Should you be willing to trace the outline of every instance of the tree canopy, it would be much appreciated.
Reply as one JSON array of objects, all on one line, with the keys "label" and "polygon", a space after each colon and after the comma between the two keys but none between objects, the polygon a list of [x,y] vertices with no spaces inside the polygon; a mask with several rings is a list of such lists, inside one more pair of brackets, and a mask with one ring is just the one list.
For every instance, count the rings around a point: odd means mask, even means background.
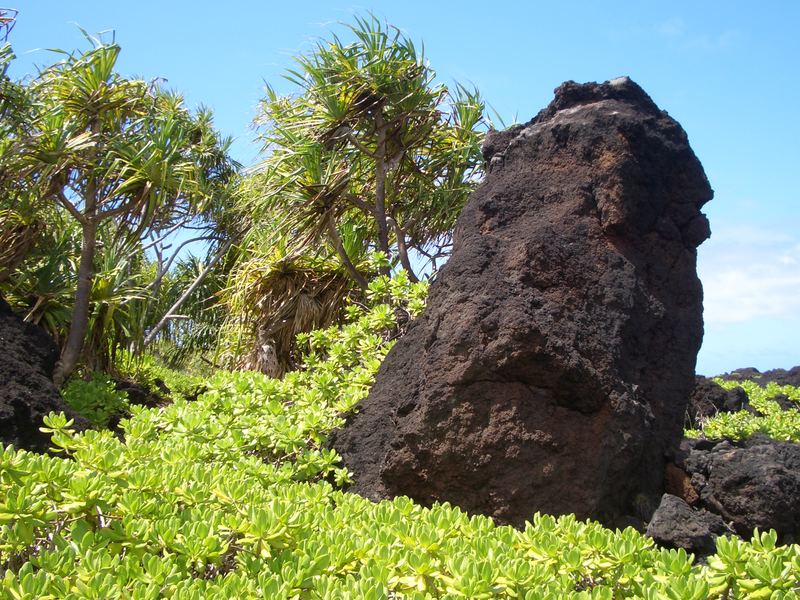
[{"label": "tree canopy", "polygon": [[[454,220],[480,176],[484,105],[477,90],[439,82],[423,51],[397,29],[371,16],[358,19],[298,58],[286,76],[294,91],[284,96],[268,85],[256,123],[264,159],[241,176],[229,154],[229,142],[216,132],[208,109],[187,110],[180,95],[155,82],[123,76],[117,69],[120,46],[89,37],[91,48],[77,52],[57,51],[56,60],[28,81],[14,82],[6,75],[13,53],[7,44],[0,52],[0,215],[0,290],[31,320],[47,327],[63,349],[55,378],[60,383],[77,367],[108,369],[118,349],[141,351],[152,342],[175,360],[200,352],[214,364],[255,368],[279,375],[296,366],[296,334],[336,322],[349,298],[365,299],[370,279],[402,268],[413,282],[440,265],[448,254]],[[185,248],[203,243],[206,257],[187,257]]]},{"label": "tree canopy", "polygon": [[[260,168],[263,186],[247,205],[257,213],[281,219],[284,235],[290,235],[297,250],[323,242],[336,253],[352,278],[365,289],[366,277],[357,264],[365,251],[370,248],[384,253],[390,262],[381,269],[385,275],[398,263],[416,280],[410,252],[436,256],[447,246],[454,220],[480,176],[483,104],[478,93],[458,84],[452,89],[436,81],[436,75],[414,43],[397,29],[372,18],[359,18],[347,28],[348,42],[337,36],[318,42],[313,51],[296,59],[297,67],[286,74],[298,91],[294,95],[282,96],[269,86],[258,119],[267,156]],[[341,236],[355,229],[361,233],[360,247],[348,249]]]},{"label": "tree canopy", "polygon": [[78,363],[88,330],[99,238],[106,236],[104,249],[114,248],[118,263],[137,253],[136,244],[150,232],[164,230],[206,211],[222,183],[233,174],[233,164],[226,154],[226,142],[212,129],[209,111],[189,112],[180,95],[143,80],[123,77],[115,71],[120,46],[94,41],[94,47],[82,53],[62,53],[63,59],[42,70],[23,90],[25,101],[17,101],[15,125],[4,132],[0,168],[4,174],[4,197],[9,211],[26,202],[40,209],[56,206],[78,224],[81,246],[69,330],[54,377],[60,384]]}]

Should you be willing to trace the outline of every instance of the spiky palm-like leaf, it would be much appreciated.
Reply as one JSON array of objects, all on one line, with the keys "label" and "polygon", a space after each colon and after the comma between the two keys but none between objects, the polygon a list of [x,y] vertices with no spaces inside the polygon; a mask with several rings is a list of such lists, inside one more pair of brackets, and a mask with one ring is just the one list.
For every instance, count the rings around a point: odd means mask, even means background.
[{"label": "spiky palm-like leaf", "polygon": [[[330,324],[336,320],[350,295],[357,292],[357,288],[334,256],[320,247],[317,254],[294,252],[289,241],[280,234],[280,219],[273,221],[263,221],[248,232],[236,265],[230,273],[227,287],[220,293],[228,315],[221,332],[219,354],[223,363],[232,367],[257,369],[278,376],[295,366],[295,338],[297,334]],[[343,242],[358,260],[358,266],[366,271],[364,249],[364,232],[355,226],[344,229]]]},{"label": "spiky palm-like leaf", "polygon": [[435,74],[410,39],[372,17],[358,19],[348,28],[349,42],[334,35],[331,41],[320,41],[311,53],[296,58],[297,65],[286,77],[299,88],[297,95],[282,97],[268,87],[259,119],[267,157],[261,167],[263,187],[245,203],[250,214],[283,214],[283,233],[294,241],[292,249],[302,251],[325,243],[336,252],[351,276],[364,288],[363,277],[352,267],[352,258],[342,251],[339,239],[343,223],[359,221],[369,228],[369,244],[411,272],[408,250],[420,249],[450,234],[456,216],[483,168],[480,150],[483,104],[478,93],[457,85],[453,91],[435,81]]},{"label": "spiky palm-like leaf", "polygon": [[[235,166],[226,155],[226,143],[212,130],[209,112],[202,110],[195,116],[185,109],[181,97],[138,79],[124,78],[115,71],[121,47],[94,40],[94,48],[79,54],[62,53],[62,60],[42,70],[28,86],[27,116],[23,125],[9,131],[0,151],[0,174],[14,172],[18,188],[58,205],[81,226],[82,244],[70,332],[54,377],[60,381],[76,364],[88,332],[88,324],[102,304],[92,305],[98,236],[107,223],[113,222],[113,245],[135,243],[148,232],[162,230],[183,219],[208,212],[218,186],[231,175]],[[107,314],[101,320],[114,319]]]}]

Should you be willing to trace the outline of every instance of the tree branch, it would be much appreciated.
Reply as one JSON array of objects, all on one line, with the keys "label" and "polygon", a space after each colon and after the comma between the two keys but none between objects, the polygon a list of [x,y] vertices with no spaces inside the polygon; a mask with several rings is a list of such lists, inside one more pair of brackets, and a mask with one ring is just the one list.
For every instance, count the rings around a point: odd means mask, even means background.
[{"label": "tree branch", "polygon": [[405,229],[401,227],[393,217],[388,217],[388,222],[393,226],[397,240],[399,258],[402,266],[407,272],[412,283],[417,283],[419,280],[412,268],[409,260],[405,237]]},{"label": "tree branch", "polygon": [[175,312],[179,309],[192,293],[202,282],[208,274],[218,262],[232,246],[232,242],[228,241],[218,252],[206,266],[198,275],[193,282],[185,291],[181,296],[169,309],[166,313],[156,325],[148,334],[144,340],[142,347],[149,345],[155,338],[157,334],[175,314]]},{"label": "tree branch", "polygon": [[[377,107],[375,115],[375,123],[377,135],[377,153],[375,165],[375,217],[377,228],[379,250],[385,254],[387,258],[391,261],[386,210],[386,178],[387,174],[386,155],[386,144],[387,128],[384,121],[383,105]],[[390,272],[389,266],[383,266],[380,270],[382,275],[389,276]]]},{"label": "tree branch", "polygon": [[353,132],[348,132],[347,136],[347,140],[351,142],[357,149],[371,158],[375,159],[379,158],[377,154],[373,152],[357,139],[352,133]]},{"label": "tree branch", "polygon": [[170,235],[176,230],[186,224],[190,219],[188,216],[167,230],[162,236],[142,246],[141,249],[143,251],[148,249],[160,243]]},{"label": "tree branch", "polygon": [[367,215],[374,216],[374,207],[365,201],[359,198],[352,194],[348,194],[343,197],[349,202],[366,213]]},{"label": "tree branch", "polygon": [[[143,188],[139,195],[134,199],[130,199],[116,207],[108,210],[99,212],[101,220],[111,218],[129,211],[134,207],[142,203],[151,190],[152,188],[149,182]],[[102,204],[102,201],[97,204]]]},{"label": "tree branch", "polygon": [[59,201],[76,220],[83,225],[86,225],[88,221],[84,214],[79,211],[76,206],[69,201],[64,194],[62,189],[56,189],[55,191],[56,197]]},{"label": "tree branch", "polygon": [[173,263],[176,259],[182,248],[191,243],[203,240],[210,240],[217,239],[212,236],[200,236],[186,240],[179,245],[171,255],[163,268],[159,268],[156,279],[145,288],[148,289],[154,289],[159,285],[164,276],[170,269]]}]

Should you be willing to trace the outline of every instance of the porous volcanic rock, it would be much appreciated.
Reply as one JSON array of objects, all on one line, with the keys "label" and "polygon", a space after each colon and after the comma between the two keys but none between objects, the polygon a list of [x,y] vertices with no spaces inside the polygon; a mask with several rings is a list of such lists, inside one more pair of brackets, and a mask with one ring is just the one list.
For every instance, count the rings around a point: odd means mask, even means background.
[{"label": "porous volcanic rock", "polygon": [[73,428],[77,430],[88,428],[89,423],[69,408],[61,397],[52,381],[52,372],[58,356],[58,349],[50,336],[35,325],[25,322],[13,312],[7,303],[0,296],[0,443],[39,452],[46,452],[50,445],[50,436],[38,430],[43,424],[42,418],[52,411],[62,411],[75,421]]},{"label": "porous volcanic rock", "polygon": [[677,463],[691,478],[692,484],[700,495],[700,506],[721,516],[740,535],[748,539],[757,526],[762,531],[775,528],[783,542],[795,542],[800,540],[800,452],[800,444],[779,441],[758,434],[742,442],[697,440],[684,440]]},{"label": "porous volcanic rock", "polygon": [[713,417],[721,412],[735,412],[740,411],[748,407],[748,395],[741,387],[727,390],[711,379],[701,376],[697,376],[695,386],[691,394],[687,411],[686,425],[691,428],[699,427],[703,420]]},{"label": "porous volcanic rock", "polygon": [[647,527],[646,533],[661,545],[670,548],[682,548],[698,556],[707,556],[716,552],[716,538],[721,535],[729,535],[733,534],[721,517],[704,509],[694,510],[682,499],[670,494],[664,494],[660,504]]},{"label": "porous volcanic rock", "polygon": [[773,382],[779,385],[790,385],[796,387],[800,387],[800,366],[795,366],[787,370],[780,368],[769,370],[762,373],[757,369],[751,367],[738,369],[720,376],[721,379],[728,381],[735,381],[752,380],[760,386],[765,388],[768,383]]},{"label": "porous volcanic rock", "polygon": [[680,440],[687,400],[693,387],[696,355],[702,339],[701,285],[696,274],[696,247],[709,236],[708,222],[699,209],[714,194],[682,128],[627,77],[600,84],[565,83],[555,91],[555,100],[528,124],[488,135],[483,151],[490,169],[484,182],[469,199],[455,226],[453,254],[430,288],[428,306],[386,357],[369,396],[331,441],[355,476],[351,490],[373,499],[405,494],[424,504],[447,500],[470,512],[486,514],[500,522],[520,525],[536,511],[592,517],[610,524],[626,514],[648,519],[662,496],[665,456]]}]

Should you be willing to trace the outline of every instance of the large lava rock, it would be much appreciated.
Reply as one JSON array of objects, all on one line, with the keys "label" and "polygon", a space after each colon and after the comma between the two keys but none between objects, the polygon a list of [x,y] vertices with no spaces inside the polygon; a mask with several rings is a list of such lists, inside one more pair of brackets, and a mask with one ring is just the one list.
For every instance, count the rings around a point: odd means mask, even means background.
[{"label": "large lava rock", "polygon": [[713,194],[682,128],[626,77],[601,84],[565,83],[557,89],[554,101],[528,124],[489,134],[483,149],[490,171],[457,220],[452,258],[431,286],[428,307],[385,359],[374,386],[357,413],[331,440],[354,475],[353,491],[374,499],[404,494],[420,502],[449,501],[469,511],[491,515],[501,522],[520,524],[537,510],[555,514],[572,513],[613,523],[618,516],[638,513],[646,520],[662,496],[665,455],[679,442],[688,398],[693,387],[696,355],[702,339],[701,285],[696,275],[696,247],[709,236],[708,222],[699,209]]},{"label": "large lava rock", "polygon": [[722,517],[740,535],[749,539],[756,527],[762,530],[775,529],[783,542],[797,542],[800,538],[800,444],[779,441],[758,434],[742,442],[695,440],[684,440],[676,463],[691,479],[692,484],[699,496],[701,507]]},{"label": "large lava rock", "polygon": [[697,375],[694,388],[690,395],[686,418],[686,426],[692,428],[700,427],[703,421],[713,417],[722,412],[736,412],[749,409],[748,396],[743,389],[738,387],[728,390],[719,385],[712,379]]},{"label": "large lava rock", "polygon": [[61,397],[52,381],[52,372],[58,356],[58,349],[50,336],[33,324],[27,323],[14,314],[6,302],[0,296],[0,443],[43,453],[50,447],[50,436],[38,430],[43,426],[42,418],[52,411],[62,411],[75,420],[74,429],[86,429],[90,424],[70,409]]},{"label": "large lava rock", "polygon": [[756,369],[751,367],[738,369],[720,376],[723,380],[730,381],[740,381],[749,380],[753,381],[763,388],[769,383],[773,382],[779,385],[790,385],[796,387],[800,387],[800,365],[787,370],[781,368],[769,370],[763,373]]},{"label": "large lava rock", "polygon": [[680,497],[665,493],[647,528],[646,533],[661,545],[670,548],[682,548],[698,556],[707,556],[716,553],[716,538],[722,535],[730,535],[734,533],[720,516],[704,509],[694,510]]}]

